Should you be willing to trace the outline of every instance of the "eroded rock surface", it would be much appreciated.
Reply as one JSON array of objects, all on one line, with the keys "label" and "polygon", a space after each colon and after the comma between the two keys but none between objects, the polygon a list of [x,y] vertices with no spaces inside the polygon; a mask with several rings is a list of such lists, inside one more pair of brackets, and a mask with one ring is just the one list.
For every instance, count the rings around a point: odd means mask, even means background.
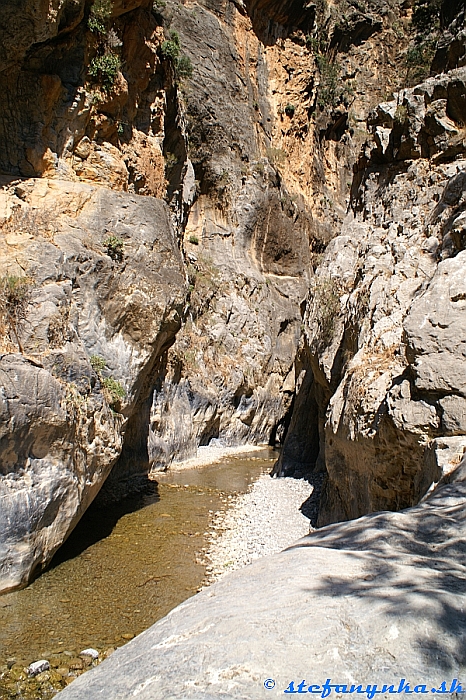
[{"label": "eroded rock surface", "polygon": [[[163,469],[213,440],[230,445],[286,441],[275,473],[302,475],[316,469],[325,472],[320,524],[355,517],[372,510],[412,506],[464,453],[464,346],[453,334],[464,327],[462,269],[465,244],[465,95],[464,8],[460,2],[429,5],[430,26],[403,0],[319,3],[263,0],[182,3],[116,0],[109,2],[7,0],[0,22],[0,169],[1,273],[28,279],[27,316],[11,326],[6,314],[1,331],[5,380],[4,470],[25,475],[31,464],[82,470],[78,491],[79,516],[107,477],[107,497],[121,494],[142,473]],[[31,541],[39,537],[33,560],[42,566],[76,520],[74,515],[50,541],[38,534],[49,519],[37,504],[31,511]],[[38,420],[28,398],[29,373],[36,378]]]},{"label": "eroded rock surface", "polygon": [[[0,565],[0,589],[9,589],[26,583],[35,571],[46,564],[97,494],[124,447],[122,462],[138,453],[137,471],[145,469],[137,432],[131,429],[147,403],[147,377],[162,372],[164,355],[179,327],[186,282],[167,207],[163,202],[77,183],[38,180],[11,187],[4,196],[15,213],[0,243],[1,273],[22,278],[27,267],[30,293],[23,320],[14,328],[7,324],[0,361],[1,382],[0,491],[2,501],[0,535],[3,555]],[[121,256],[111,257],[112,248],[105,244],[110,235],[121,241]],[[13,330],[17,330],[23,353],[15,345],[17,338]],[[40,201],[40,218],[35,205]]]}]

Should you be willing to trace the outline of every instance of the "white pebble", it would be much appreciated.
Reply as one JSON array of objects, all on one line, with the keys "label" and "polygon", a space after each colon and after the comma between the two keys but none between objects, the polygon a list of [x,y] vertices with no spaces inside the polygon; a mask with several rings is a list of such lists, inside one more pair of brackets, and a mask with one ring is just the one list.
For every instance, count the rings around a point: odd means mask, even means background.
[{"label": "white pebble", "polygon": [[42,672],[46,671],[50,669],[50,665],[49,661],[45,660],[41,660],[34,662],[29,665],[27,671],[30,676],[35,676]]},{"label": "white pebble", "polygon": [[80,656],[90,656],[93,660],[98,659],[99,655],[98,651],[92,648],[88,648],[80,652]]}]

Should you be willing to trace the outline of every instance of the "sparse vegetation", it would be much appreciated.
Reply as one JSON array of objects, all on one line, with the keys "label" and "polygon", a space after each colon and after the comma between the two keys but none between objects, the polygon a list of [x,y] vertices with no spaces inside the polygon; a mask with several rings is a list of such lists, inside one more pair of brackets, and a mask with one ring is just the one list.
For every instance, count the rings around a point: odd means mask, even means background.
[{"label": "sparse vegetation", "polygon": [[60,306],[57,313],[50,320],[47,331],[47,338],[51,348],[57,348],[62,347],[69,338],[69,322],[70,310],[69,306]]},{"label": "sparse vegetation", "polygon": [[269,161],[273,163],[274,166],[282,165],[286,159],[286,153],[284,150],[272,147],[266,148],[266,154]]},{"label": "sparse vegetation", "polygon": [[124,387],[116,380],[112,377],[103,377],[103,371],[107,365],[106,360],[102,357],[98,355],[92,355],[90,358],[90,362],[99,379],[102,386],[103,392],[109,406],[115,411],[119,411],[121,408],[121,400],[125,398],[126,394]]},{"label": "sparse vegetation", "polygon": [[159,12],[162,10],[166,8],[166,4],[165,0],[153,0],[152,7],[152,8],[155,12]]},{"label": "sparse vegetation", "polygon": [[106,377],[101,380],[101,382],[104,392],[105,397],[110,407],[115,411],[119,411],[121,407],[121,400],[125,398],[126,394],[125,390],[120,382],[111,377]]},{"label": "sparse vegetation", "polygon": [[177,78],[181,79],[186,78],[191,78],[193,74],[193,68],[191,60],[188,56],[183,54],[177,59],[175,66],[175,70]]},{"label": "sparse vegetation", "polygon": [[340,102],[343,91],[339,82],[340,66],[338,63],[330,61],[326,55],[322,54],[317,54],[316,60],[320,75],[320,84],[318,90],[317,102],[319,107],[323,109],[329,106],[334,107]]},{"label": "sparse vegetation", "polygon": [[0,323],[3,328],[3,334],[8,334],[12,340],[11,335],[13,335],[21,354],[24,350],[19,335],[21,326],[25,319],[27,306],[29,301],[32,288],[32,282],[28,277],[12,275],[7,275],[0,278]]},{"label": "sparse vegetation", "polygon": [[405,123],[407,119],[408,115],[408,110],[406,105],[399,104],[401,105],[398,105],[395,111],[395,116],[394,118],[396,123],[401,124]]},{"label": "sparse vegetation", "polygon": [[431,66],[436,50],[437,42],[441,29],[441,18],[442,0],[416,0],[414,4],[412,19],[412,28],[415,34],[414,40],[406,54],[407,78],[408,84],[413,85],[420,82],[429,76]]},{"label": "sparse vegetation", "polygon": [[429,76],[431,64],[436,50],[436,39],[430,37],[426,39],[419,41],[415,45],[410,47],[406,55],[407,75],[407,80],[409,84],[416,84],[422,81]]},{"label": "sparse vegetation", "polygon": [[294,117],[293,116],[296,110],[296,108],[294,104],[288,103],[285,107],[285,114],[290,117]]},{"label": "sparse vegetation", "polygon": [[88,22],[88,26],[91,31],[96,34],[105,34],[107,30],[107,24],[112,12],[113,6],[113,0],[95,0],[91,8]]},{"label": "sparse vegetation", "polygon": [[188,239],[189,242],[194,245],[198,245],[199,244],[199,240],[197,236],[195,235],[190,235]]},{"label": "sparse vegetation", "polygon": [[161,53],[164,60],[169,60],[176,61],[180,55],[181,47],[179,35],[175,30],[170,33],[170,38],[164,41],[161,46]]},{"label": "sparse vegetation", "polygon": [[116,262],[122,262],[123,258],[124,244],[124,240],[114,235],[110,235],[103,241],[103,245],[105,248],[108,255]]},{"label": "sparse vegetation", "polygon": [[176,31],[170,32],[170,38],[164,41],[161,46],[162,59],[172,62],[175,73],[176,79],[191,78],[193,73],[193,68],[192,63],[189,57],[181,53],[181,45],[179,35]]},{"label": "sparse vegetation", "polygon": [[164,156],[165,158],[165,166],[167,170],[169,170],[175,166],[178,162],[178,159],[176,155],[170,152],[166,152]]},{"label": "sparse vegetation", "polygon": [[92,79],[102,87],[104,91],[109,92],[113,87],[121,65],[119,56],[111,50],[107,50],[104,54],[94,57],[91,62],[89,68],[89,74]]},{"label": "sparse vegetation", "polygon": [[98,355],[93,354],[90,358],[90,363],[95,372],[99,375],[106,366],[106,362],[104,358]]}]

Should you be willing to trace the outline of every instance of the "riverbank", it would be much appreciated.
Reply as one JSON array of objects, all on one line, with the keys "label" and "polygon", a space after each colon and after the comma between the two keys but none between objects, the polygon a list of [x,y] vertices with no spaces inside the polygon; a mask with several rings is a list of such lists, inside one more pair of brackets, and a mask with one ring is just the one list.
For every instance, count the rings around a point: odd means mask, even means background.
[{"label": "riverbank", "polygon": [[218,580],[230,572],[244,567],[261,557],[279,552],[313,531],[310,521],[310,511],[302,508],[304,503],[309,503],[314,490],[318,488],[318,482],[313,485],[304,479],[284,478],[273,478],[266,473],[253,483],[248,492],[230,497],[230,504],[228,509],[215,515],[209,544],[204,553],[203,561],[206,565],[207,576],[204,587]]},{"label": "riverbank", "polygon": [[[230,507],[233,497],[245,492],[265,472],[269,472],[278,454],[269,448],[201,448],[196,467],[161,472],[145,491],[112,505],[93,504],[57,556],[50,568],[25,589],[8,593],[0,598],[0,700],[49,700],[59,690],[151,625],[201,588],[206,577],[206,565],[197,560],[208,546],[213,519]],[[45,658],[51,667],[33,678],[26,672],[29,664]],[[100,653],[97,660],[81,655],[82,650],[91,647]]]}]

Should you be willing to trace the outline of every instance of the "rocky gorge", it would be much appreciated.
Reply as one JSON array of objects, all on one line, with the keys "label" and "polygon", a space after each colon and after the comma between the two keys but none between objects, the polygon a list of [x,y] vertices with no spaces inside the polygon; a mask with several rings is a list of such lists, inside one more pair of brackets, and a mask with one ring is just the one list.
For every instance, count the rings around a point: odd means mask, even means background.
[{"label": "rocky gorge", "polygon": [[[371,527],[392,541],[399,522],[406,522],[406,536],[426,540],[424,514],[432,512],[432,527],[454,541],[460,536],[455,517],[461,505],[461,469],[455,472],[456,486],[444,486],[466,450],[466,39],[464,2],[457,0],[315,0],[197,0],[4,0],[0,13],[0,176],[0,416],[0,591],[23,587],[44,569],[95,498],[114,500],[206,445],[282,445],[273,474],[323,480],[317,525],[330,527],[312,535],[311,545],[280,556],[285,560],[318,557],[324,570],[347,541],[369,543],[367,568],[375,555]],[[231,579],[251,588],[282,564],[271,560]],[[393,539],[404,568],[410,555],[431,561],[432,549],[413,550]],[[230,681],[232,697],[257,697],[235,682]],[[449,560],[464,568],[464,549],[452,547]],[[345,549],[352,576],[368,575]],[[464,620],[451,627],[452,611],[445,626],[464,636]],[[439,656],[453,659],[449,640]],[[463,668],[459,655],[445,668]],[[403,644],[410,645],[410,631],[402,629]],[[211,589],[221,591],[234,583],[220,582]],[[442,506],[453,488],[455,501]],[[370,513],[403,510],[406,515]],[[444,603],[456,611],[456,599]]]}]

